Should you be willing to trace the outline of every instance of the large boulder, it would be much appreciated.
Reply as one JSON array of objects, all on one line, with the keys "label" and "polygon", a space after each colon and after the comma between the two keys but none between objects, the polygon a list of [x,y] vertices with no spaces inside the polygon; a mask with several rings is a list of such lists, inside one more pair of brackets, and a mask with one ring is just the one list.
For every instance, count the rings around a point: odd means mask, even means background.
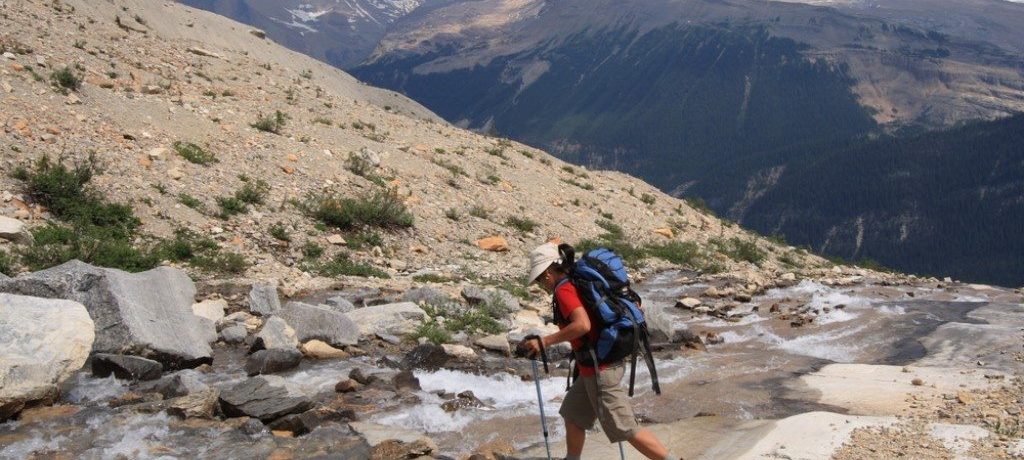
[{"label": "large boulder", "polygon": [[282,318],[295,330],[298,340],[302,342],[313,340],[320,340],[336,347],[354,345],[358,343],[359,329],[346,314],[320,307],[299,302],[288,302],[276,316]]},{"label": "large boulder", "polygon": [[143,380],[154,380],[160,378],[164,367],[157,361],[130,355],[117,355],[102,353],[98,353],[93,356],[91,364],[92,374],[97,377],[103,378],[112,375],[119,379],[136,381]]},{"label": "large boulder", "polygon": [[265,375],[247,379],[226,390],[222,391],[220,395],[221,408],[225,415],[231,417],[247,416],[257,418],[267,423],[289,414],[304,412],[312,407],[312,402],[299,391],[294,385],[278,376]]},{"label": "large boulder", "polygon": [[33,236],[26,228],[23,222],[9,217],[0,216],[0,239],[4,239],[18,243],[27,244],[33,242]]},{"label": "large boulder", "polygon": [[194,314],[207,319],[215,323],[224,318],[225,316],[225,311],[228,306],[227,301],[222,299],[211,299],[193,304],[191,308]]},{"label": "large boulder", "polygon": [[169,368],[195,367],[205,363],[212,363],[208,326],[192,313],[191,308],[196,291],[195,285],[183,271],[169,267],[162,267],[139,273],[97,267],[75,260],[52,268],[0,282],[0,292],[40,297],[72,300],[85,306],[95,325],[93,352],[142,356],[159,361]]},{"label": "large boulder", "polygon": [[411,302],[396,303],[359,308],[346,314],[358,327],[359,335],[371,335],[380,334],[402,336],[414,332],[419,325],[426,319],[426,312],[416,304]]},{"label": "large boulder", "polygon": [[280,310],[281,306],[280,299],[278,293],[278,287],[276,282],[267,282],[265,283],[257,283],[252,286],[249,295],[249,309],[251,313],[263,316],[268,316],[275,313]]},{"label": "large boulder", "polygon": [[94,340],[94,324],[85,307],[79,303],[71,301],[28,297],[0,293],[0,422],[17,414],[25,406],[40,403],[50,403],[58,397],[60,385],[83,366],[87,359]]}]

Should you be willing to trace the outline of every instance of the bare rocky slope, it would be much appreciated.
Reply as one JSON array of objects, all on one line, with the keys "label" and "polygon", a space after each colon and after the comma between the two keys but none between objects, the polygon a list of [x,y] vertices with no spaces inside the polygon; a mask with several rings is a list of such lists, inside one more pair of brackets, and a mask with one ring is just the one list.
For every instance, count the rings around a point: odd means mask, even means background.
[{"label": "bare rocky slope", "polygon": [[[622,239],[640,245],[692,240],[709,253],[703,262],[764,281],[774,273],[822,265],[821,260],[746,233],[624,174],[573,168],[539,150],[455,128],[404,96],[362,85],[347,74],[261,38],[249,28],[212,14],[171,3],[7,2],[3,20],[4,57],[0,96],[4,170],[10,172],[43,156],[70,161],[94,154],[103,171],[90,183],[111,201],[129,203],[142,223],[142,234],[168,239],[181,226],[214,239],[225,249],[243,254],[251,266],[244,271],[252,278],[278,278],[287,286],[313,286],[327,282],[299,269],[306,241],[327,248],[327,256],[347,250],[330,236],[361,239],[367,232],[327,229],[295,205],[311,194],[355,197],[392,187],[415,218],[411,229],[377,232],[351,256],[397,275],[432,273],[444,277],[520,277],[528,248],[554,237],[573,242],[609,233],[597,221],[612,219],[625,231]],[[21,218],[30,230],[46,222],[50,214],[24,193],[23,181],[3,175],[5,216]],[[245,180],[265,180],[270,188],[265,202],[229,219],[218,218],[218,199],[229,197],[246,184]],[[733,240],[751,241],[768,256],[759,267],[718,253],[708,244]],[[217,161],[198,165],[178,154],[174,143],[195,143]],[[84,79],[79,89],[63,94],[50,75],[65,68]],[[279,110],[287,119],[279,134],[259,131],[250,125]],[[484,251],[475,242],[494,235],[507,240],[507,252]],[[355,175],[351,155],[372,166]],[[282,226],[291,242],[270,236],[273,226]],[[794,265],[782,267],[780,256]]]}]

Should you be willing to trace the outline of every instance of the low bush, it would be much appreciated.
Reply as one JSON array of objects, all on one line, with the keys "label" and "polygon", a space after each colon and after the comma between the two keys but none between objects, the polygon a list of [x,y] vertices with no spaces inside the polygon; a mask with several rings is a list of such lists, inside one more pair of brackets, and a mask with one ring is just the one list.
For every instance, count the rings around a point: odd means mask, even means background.
[{"label": "low bush", "polygon": [[506,225],[523,233],[530,233],[540,225],[538,223],[528,218],[515,216],[509,216],[505,223]]},{"label": "low bush", "polygon": [[344,230],[350,230],[362,227],[375,227],[387,229],[396,229],[412,227],[414,223],[414,217],[396,192],[379,190],[354,198],[314,194],[308,195],[305,201],[300,206],[304,212],[327,225]]},{"label": "low bush", "polygon": [[176,152],[180,156],[192,163],[202,165],[208,165],[219,161],[213,153],[208,152],[200,146],[194,143],[188,142],[177,141],[172,144],[172,147]]},{"label": "low bush", "polygon": [[351,276],[364,277],[389,278],[387,273],[375,267],[351,260],[347,253],[338,253],[335,257],[325,262],[305,265],[304,269],[326,277]]},{"label": "low bush", "polygon": [[646,248],[647,255],[664,260],[677,265],[688,267],[698,267],[704,257],[698,245],[693,242],[688,242],[673,241],[667,243],[656,245],[651,245]]},{"label": "low bush", "polygon": [[272,115],[266,115],[260,114],[256,122],[249,125],[252,127],[263,132],[267,132],[275,134],[279,134],[287,122],[288,116],[279,110]]},{"label": "low bush", "polygon": [[74,72],[68,67],[66,66],[51,73],[51,83],[65,92],[68,90],[72,91],[76,91],[80,88],[82,81],[82,77]]}]

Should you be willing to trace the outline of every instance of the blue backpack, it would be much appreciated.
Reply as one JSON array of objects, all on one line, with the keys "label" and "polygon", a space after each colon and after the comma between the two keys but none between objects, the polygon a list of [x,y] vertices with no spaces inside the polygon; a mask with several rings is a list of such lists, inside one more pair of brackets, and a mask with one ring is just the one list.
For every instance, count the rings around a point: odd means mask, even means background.
[{"label": "blue backpack", "polygon": [[[633,395],[637,358],[642,354],[652,379],[652,388],[656,394],[661,394],[649,341],[647,324],[640,306],[641,300],[638,294],[631,289],[629,277],[622,259],[610,249],[604,248],[593,249],[576,261],[574,248],[567,244],[561,244],[558,249],[562,259],[560,266],[568,267],[569,275],[563,282],[572,282],[575,287],[591,321],[591,328],[597,334],[588,334],[584,341],[584,349],[577,352],[575,359],[582,364],[596,369],[603,364],[614,364],[631,357],[629,396]],[[554,312],[556,324],[564,325],[567,321],[555,304]]]}]

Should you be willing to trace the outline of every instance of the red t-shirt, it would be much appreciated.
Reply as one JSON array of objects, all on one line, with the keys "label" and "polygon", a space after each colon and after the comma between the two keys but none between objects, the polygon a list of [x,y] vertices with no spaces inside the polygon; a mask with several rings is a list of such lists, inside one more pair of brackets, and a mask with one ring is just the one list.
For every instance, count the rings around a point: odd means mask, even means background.
[{"label": "red t-shirt", "polygon": [[[556,306],[560,309],[561,316],[567,321],[569,321],[570,315],[576,308],[585,308],[574,285],[570,282],[565,282],[556,288],[554,294]],[[581,376],[595,376],[594,368],[582,365],[577,361],[577,365]],[[584,345],[581,337],[570,341],[571,346],[574,351],[579,349]],[[592,321],[592,327],[588,334],[591,340],[596,339],[597,334]],[[608,365],[600,365],[601,370],[606,369]],[[560,330],[569,324],[559,325]]]}]

